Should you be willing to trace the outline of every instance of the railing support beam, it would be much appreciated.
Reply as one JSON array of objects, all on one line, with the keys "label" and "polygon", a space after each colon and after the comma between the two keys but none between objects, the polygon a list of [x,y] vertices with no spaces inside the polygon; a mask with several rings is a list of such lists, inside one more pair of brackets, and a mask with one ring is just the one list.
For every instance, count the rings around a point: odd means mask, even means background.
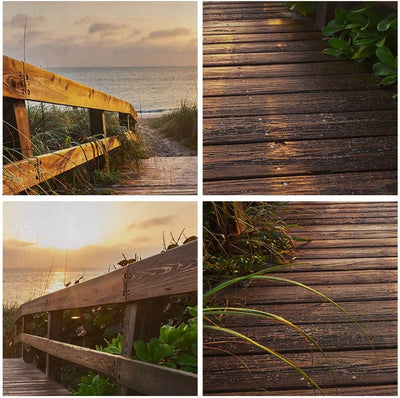
[{"label": "railing support beam", "polygon": [[[58,311],[50,311],[48,314],[48,339],[59,341],[62,333],[63,313],[63,309]],[[46,375],[50,378],[54,380],[58,380],[60,372],[60,359],[47,353],[46,356]]]}]

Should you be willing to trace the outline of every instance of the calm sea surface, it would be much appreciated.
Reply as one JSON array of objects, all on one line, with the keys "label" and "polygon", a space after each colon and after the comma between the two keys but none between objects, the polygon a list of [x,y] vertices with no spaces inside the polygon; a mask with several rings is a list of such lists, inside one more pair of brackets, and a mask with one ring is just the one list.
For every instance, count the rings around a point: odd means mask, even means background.
[{"label": "calm sea surface", "polygon": [[140,117],[140,111],[143,117],[150,116],[151,114],[164,112],[178,108],[181,102],[184,101],[191,105],[197,100],[197,67],[112,67],[88,68],[49,68],[52,72],[130,102]]},{"label": "calm sea surface", "polygon": [[84,277],[81,282],[86,281],[107,272],[107,268],[103,271],[99,270],[64,271],[65,270],[54,271],[46,269],[41,270],[39,269],[35,270],[31,268],[21,268],[17,269],[11,268],[3,268],[3,303],[14,303],[21,304],[32,299],[57,290],[64,288],[64,281],[73,283],[82,276]]}]

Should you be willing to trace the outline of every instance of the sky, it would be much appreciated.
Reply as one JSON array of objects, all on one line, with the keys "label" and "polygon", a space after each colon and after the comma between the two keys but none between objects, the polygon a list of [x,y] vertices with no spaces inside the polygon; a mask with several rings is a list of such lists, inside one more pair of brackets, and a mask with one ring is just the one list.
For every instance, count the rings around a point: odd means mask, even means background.
[{"label": "sky", "polygon": [[187,237],[197,234],[197,202],[60,202],[56,202],[4,202],[3,207],[3,263],[5,268],[32,268],[32,270],[51,268],[53,270],[98,269],[100,274],[107,272],[110,266],[115,265],[123,258],[122,253],[128,258],[132,258],[136,255],[143,258],[160,253],[163,249],[163,231],[166,245],[171,243],[171,232],[176,240],[184,229],[180,243]]},{"label": "sky", "polygon": [[25,61],[38,66],[47,67],[84,67],[117,66],[195,66],[197,62],[197,2],[170,1],[122,2],[106,1],[102,2],[54,1],[45,2],[39,1],[4,1],[3,6],[3,54],[24,61],[24,31],[26,22],[25,49]]}]

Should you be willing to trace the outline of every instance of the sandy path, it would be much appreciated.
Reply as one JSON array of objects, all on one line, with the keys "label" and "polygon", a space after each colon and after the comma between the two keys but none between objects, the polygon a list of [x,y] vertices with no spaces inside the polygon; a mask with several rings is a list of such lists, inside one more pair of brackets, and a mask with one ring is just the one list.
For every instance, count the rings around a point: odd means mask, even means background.
[{"label": "sandy path", "polygon": [[167,157],[188,156],[195,155],[190,149],[183,145],[178,142],[169,139],[164,137],[155,130],[149,127],[147,119],[141,118],[139,121],[138,128],[139,134],[144,143],[149,149],[149,155],[153,157]]}]

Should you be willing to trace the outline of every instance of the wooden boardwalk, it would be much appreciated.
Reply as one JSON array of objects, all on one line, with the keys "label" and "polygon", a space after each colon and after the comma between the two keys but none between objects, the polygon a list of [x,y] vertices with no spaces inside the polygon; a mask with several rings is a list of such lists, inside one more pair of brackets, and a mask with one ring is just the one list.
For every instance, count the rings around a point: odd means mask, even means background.
[{"label": "wooden boardwalk", "polygon": [[371,74],[371,67],[348,61],[339,61],[322,53],[327,44],[313,25],[313,20],[295,17],[279,2],[205,2],[203,15],[203,84],[204,194],[397,194],[397,101],[393,100],[391,90],[378,88],[379,79]]},{"label": "wooden boardwalk", "polygon": [[[380,360],[380,365],[367,341],[356,326],[334,306],[312,293],[296,286],[260,281],[253,281],[226,291],[225,299],[232,305],[268,311],[282,316],[304,328],[322,347],[330,359],[339,389],[335,389],[327,364],[318,352],[310,353],[310,347],[297,332],[273,322],[256,318],[232,317],[223,319],[223,324],[249,336],[286,356],[304,368],[322,387],[327,395],[397,395],[397,203],[306,203],[289,204],[284,219],[303,226],[307,229],[295,229],[297,236],[312,237],[312,242],[300,249],[298,259],[290,270],[276,274],[309,285],[327,295],[340,304],[357,319],[372,340]],[[314,395],[314,391],[299,374],[277,360],[247,345],[235,343],[216,345],[226,352],[207,349],[207,343],[220,340],[238,340],[209,332],[205,332],[204,367],[204,393],[214,395]]]},{"label": "wooden boardwalk", "polygon": [[48,378],[46,374],[37,369],[34,365],[23,362],[23,360],[19,358],[13,359],[3,359],[3,395],[6,396],[16,395],[21,396],[45,396],[72,395],[71,392],[56,382]]},{"label": "wooden boardwalk", "polygon": [[184,157],[156,157],[143,160],[139,169],[123,170],[121,174],[121,181],[117,184],[104,186],[104,188],[114,194],[151,195],[197,195],[197,157],[193,156],[186,156]]}]

